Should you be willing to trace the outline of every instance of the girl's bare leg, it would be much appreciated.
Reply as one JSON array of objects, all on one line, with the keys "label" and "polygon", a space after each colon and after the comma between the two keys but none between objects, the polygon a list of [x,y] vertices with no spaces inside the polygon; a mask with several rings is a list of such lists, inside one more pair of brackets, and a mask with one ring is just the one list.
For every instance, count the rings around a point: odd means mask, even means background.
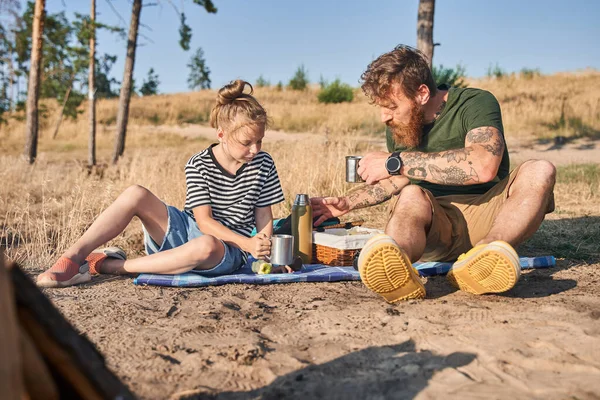
[{"label": "girl's bare leg", "polygon": [[204,270],[212,268],[219,264],[223,258],[225,250],[223,243],[215,237],[209,235],[205,235],[194,239],[181,246],[143,257],[129,260],[107,259],[101,264],[99,272],[109,274],[144,273],[167,274],[180,274],[191,270],[195,268]]},{"label": "girl's bare leg", "polygon": [[81,265],[87,256],[96,248],[114,238],[123,232],[134,216],[139,217],[153,240],[158,243],[162,242],[168,226],[168,213],[165,204],[157,197],[147,189],[141,186],[135,185],[128,188],[104,211],[100,215],[77,242],[64,252],[63,256]]}]

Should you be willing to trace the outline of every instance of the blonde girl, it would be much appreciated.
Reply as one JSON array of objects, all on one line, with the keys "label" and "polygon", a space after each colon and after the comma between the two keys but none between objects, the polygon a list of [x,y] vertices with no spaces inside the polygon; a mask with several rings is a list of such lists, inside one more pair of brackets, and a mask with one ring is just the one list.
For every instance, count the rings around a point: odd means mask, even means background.
[{"label": "blonde girl", "polygon": [[[160,274],[180,274],[194,269],[207,276],[231,274],[244,265],[249,254],[258,259],[267,259],[270,253],[270,237],[273,231],[271,206],[284,200],[283,194],[275,165],[270,155],[260,149],[268,124],[268,118],[265,110],[252,95],[252,85],[242,80],[236,80],[220,89],[210,119],[211,126],[215,128],[218,142],[191,157],[185,167],[187,193],[183,211],[165,204],[146,188],[136,185],[127,188],[95,221],[79,240],[61,255],[56,264],[37,277],[37,285],[44,287],[65,287],[90,281],[93,274],[153,273]],[[122,249],[110,248],[93,251],[97,247],[119,235],[134,217],[138,217],[143,225],[146,256],[127,260]],[[254,226],[259,234],[250,237]],[[244,93],[247,86],[250,93]]]}]

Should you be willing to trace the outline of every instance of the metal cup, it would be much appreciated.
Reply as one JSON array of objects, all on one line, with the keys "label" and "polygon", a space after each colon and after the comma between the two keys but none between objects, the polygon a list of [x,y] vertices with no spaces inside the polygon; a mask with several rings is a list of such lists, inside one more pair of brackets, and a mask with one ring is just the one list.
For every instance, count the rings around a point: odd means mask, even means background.
[{"label": "metal cup", "polygon": [[357,172],[358,166],[359,166],[359,162],[362,158],[362,156],[346,156],[346,182],[351,183],[356,183],[365,182]]},{"label": "metal cup", "polygon": [[270,261],[272,265],[277,266],[288,265],[292,265],[294,259],[293,255],[294,245],[294,237],[291,235],[273,235],[271,238],[271,250]]}]

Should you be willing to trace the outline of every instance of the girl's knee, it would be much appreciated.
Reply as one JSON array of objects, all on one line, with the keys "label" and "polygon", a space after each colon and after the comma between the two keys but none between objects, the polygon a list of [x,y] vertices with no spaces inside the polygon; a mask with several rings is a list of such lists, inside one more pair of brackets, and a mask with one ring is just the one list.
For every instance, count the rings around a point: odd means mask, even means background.
[{"label": "girl's knee", "polygon": [[211,259],[218,255],[222,254],[223,250],[223,244],[220,240],[213,236],[209,235],[204,235],[187,242],[190,244],[189,248],[190,254],[192,258],[196,263],[200,263],[207,260]]},{"label": "girl's knee", "polygon": [[133,203],[137,203],[141,202],[150,195],[153,195],[149,190],[142,186],[136,184],[129,187],[119,196]]}]

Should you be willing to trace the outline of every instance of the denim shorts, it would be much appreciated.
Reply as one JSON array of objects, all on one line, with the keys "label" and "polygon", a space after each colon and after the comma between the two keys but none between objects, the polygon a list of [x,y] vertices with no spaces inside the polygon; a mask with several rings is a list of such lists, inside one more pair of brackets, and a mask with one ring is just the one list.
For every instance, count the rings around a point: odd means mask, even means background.
[{"label": "denim shorts", "polygon": [[[187,213],[172,206],[166,205],[168,213],[168,225],[166,234],[160,247],[151,237],[144,226],[144,242],[146,253],[149,255],[159,252],[175,248],[184,244],[193,239],[203,235],[194,219]],[[241,268],[246,263],[247,255],[238,248],[221,241],[225,249],[224,255],[219,264],[212,268],[207,270],[193,270],[205,276],[216,276],[230,274]]]}]

